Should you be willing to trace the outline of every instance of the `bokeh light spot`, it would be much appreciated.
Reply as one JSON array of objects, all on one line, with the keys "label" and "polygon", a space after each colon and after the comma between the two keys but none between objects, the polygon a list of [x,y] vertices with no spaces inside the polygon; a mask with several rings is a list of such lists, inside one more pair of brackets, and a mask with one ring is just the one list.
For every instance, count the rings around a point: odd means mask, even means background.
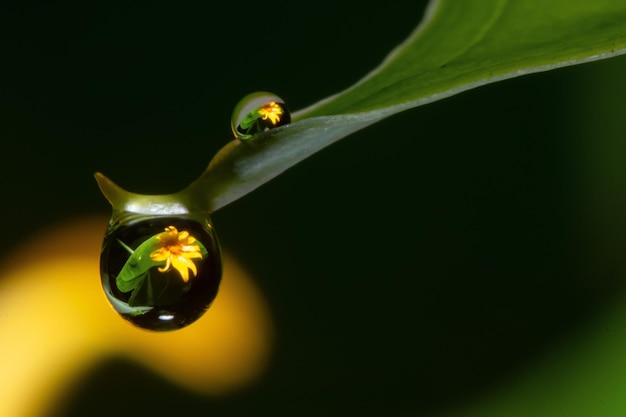
[{"label": "bokeh light spot", "polygon": [[230,254],[224,253],[224,274],[219,294],[208,312],[199,320],[186,328],[174,332],[158,333],[142,330],[121,319],[107,302],[101,287],[99,273],[100,248],[108,219],[103,217],[88,217],[67,223],[55,225],[22,244],[0,261],[0,337],[2,341],[0,392],[0,416],[40,416],[85,372],[109,355],[125,355],[188,389],[201,394],[220,395],[239,389],[256,380],[266,367],[271,351],[273,328],[268,306],[249,275]]}]

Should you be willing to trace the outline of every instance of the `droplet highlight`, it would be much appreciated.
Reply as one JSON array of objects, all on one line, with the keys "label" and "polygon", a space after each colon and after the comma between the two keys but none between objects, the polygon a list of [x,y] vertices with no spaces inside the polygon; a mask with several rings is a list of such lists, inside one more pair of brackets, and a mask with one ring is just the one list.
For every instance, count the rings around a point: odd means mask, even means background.
[{"label": "droplet highlight", "polygon": [[291,116],[285,104],[284,100],[274,94],[267,92],[257,92],[248,95],[241,100],[236,106],[231,119],[231,128],[236,138],[243,141],[251,139],[255,135],[262,132],[287,124],[291,122]]},{"label": "droplet highlight", "polygon": [[199,319],[207,310],[217,295],[222,274],[221,251],[217,237],[209,219],[203,216],[152,216],[138,215],[131,217],[130,221],[111,225],[104,238],[100,263],[102,286],[111,305],[124,319],[141,328],[156,331],[176,330],[187,326]]}]

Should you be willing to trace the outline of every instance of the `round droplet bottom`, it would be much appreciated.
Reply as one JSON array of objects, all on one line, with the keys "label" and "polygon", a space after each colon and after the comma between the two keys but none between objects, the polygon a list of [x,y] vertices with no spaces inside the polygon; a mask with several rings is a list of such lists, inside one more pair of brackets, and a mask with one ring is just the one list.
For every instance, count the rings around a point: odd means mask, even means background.
[{"label": "round droplet bottom", "polygon": [[138,327],[155,331],[176,330],[187,326],[199,319],[207,310],[217,295],[222,273],[221,253],[218,240],[208,220],[201,220],[191,217],[176,217],[162,216],[154,217],[141,216],[128,223],[111,227],[104,239],[100,262],[102,285],[109,302],[122,317]]}]

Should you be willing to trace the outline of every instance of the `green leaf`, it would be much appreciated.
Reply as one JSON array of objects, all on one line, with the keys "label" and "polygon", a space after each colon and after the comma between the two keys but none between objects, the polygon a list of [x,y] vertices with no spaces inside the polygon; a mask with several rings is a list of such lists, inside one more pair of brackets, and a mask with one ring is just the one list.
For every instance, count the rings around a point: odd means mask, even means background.
[{"label": "green leaf", "polygon": [[250,192],[306,158],[342,138],[394,114],[448,97],[479,86],[523,75],[611,57],[626,52],[626,3],[622,0],[530,0],[518,1],[496,0],[436,0],[430,2],[421,22],[412,34],[387,57],[378,68],[346,90],[292,114],[292,123],[257,135],[244,143],[235,140],[227,144],[213,159],[203,174],[182,191],[171,195],[143,196],[125,191],[100,174],[95,174],[101,189],[115,209],[144,213],[183,213],[194,210],[213,212]]},{"label": "green leaf", "polygon": [[391,115],[487,84],[523,75],[615,56],[626,52],[626,2],[619,0],[584,1],[580,0],[532,0],[518,1],[496,0],[442,0],[431,2],[421,23],[410,37],[387,56],[382,64],[363,79],[343,92],[293,114],[294,123],[259,135],[246,143],[231,142],[215,157],[203,175],[186,190],[205,210],[214,211],[244,195],[311,155],[336,141]]},{"label": "green leaf", "polygon": [[121,292],[128,292],[134,290],[140,287],[148,274],[149,269],[160,264],[151,260],[150,255],[153,251],[158,249],[158,240],[155,235],[137,247],[126,262],[119,273],[116,278],[116,285]]},{"label": "green leaf", "polygon": [[481,0],[467,1],[442,0],[431,2],[423,22],[405,42],[397,47],[380,66],[353,87],[336,96],[297,113],[297,118],[337,114],[347,114],[367,112],[381,113],[386,115],[441,99],[478,86],[522,75],[605,58],[624,53],[626,48],[626,2],[613,0],[588,1],[530,0],[519,1],[503,0]]},{"label": "green leaf", "polygon": [[[150,273],[146,272],[140,276],[137,280],[134,280],[137,284],[128,300],[128,305],[131,307],[147,306],[151,306],[155,305],[154,298],[154,290]],[[143,287],[144,291],[141,291]]]}]

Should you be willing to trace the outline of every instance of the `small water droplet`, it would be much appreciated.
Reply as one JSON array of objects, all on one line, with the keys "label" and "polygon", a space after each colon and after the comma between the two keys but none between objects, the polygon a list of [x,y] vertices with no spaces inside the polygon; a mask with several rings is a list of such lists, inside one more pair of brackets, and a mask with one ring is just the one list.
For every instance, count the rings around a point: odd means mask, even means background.
[{"label": "small water droplet", "polygon": [[139,215],[130,217],[128,221],[111,225],[104,239],[100,263],[102,286],[111,305],[125,319],[137,326],[148,330],[161,331],[180,329],[196,321],[205,313],[217,295],[222,273],[221,250],[215,233],[207,216],[156,216]]},{"label": "small water droplet", "polygon": [[268,92],[258,92],[247,95],[236,106],[231,119],[231,126],[234,136],[240,140],[248,140],[258,133],[290,123],[291,117],[284,101],[280,97]]}]

